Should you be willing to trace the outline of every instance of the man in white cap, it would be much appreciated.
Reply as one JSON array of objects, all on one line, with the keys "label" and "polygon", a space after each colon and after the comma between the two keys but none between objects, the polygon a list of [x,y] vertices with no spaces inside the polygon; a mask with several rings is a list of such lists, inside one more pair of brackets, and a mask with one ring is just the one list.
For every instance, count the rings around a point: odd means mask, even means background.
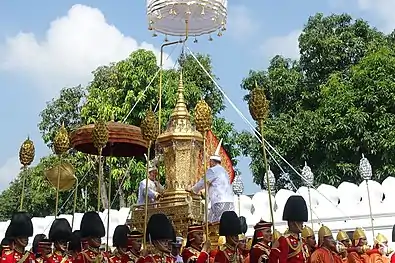
[{"label": "man in white cap", "polygon": [[[222,139],[221,139],[214,154],[215,155],[210,156],[210,168],[207,170],[206,175],[208,186],[208,196],[210,201],[211,207],[208,217],[208,220],[210,223],[219,222],[221,217],[222,213],[226,211],[234,211],[234,196],[232,188],[230,182],[229,176],[227,172],[221,164],[221,158],[220,154]],[[204,178],[203,178],[195,184],[190,190],[196,194],[200,191],[204,189]],[[206,197],[207,199],[207,192]]]},{"label": "man in white cap", "polygon": [[[150,166],[148,170],[148,203],[153,203],[157,201],[164,189],[164,188],[159,182],[157,179],[158,171],[157,167],[151,162]],[[140,182],[139,187],[137,205],[141,205],[145,204],[146,179],[144,179]]]}]

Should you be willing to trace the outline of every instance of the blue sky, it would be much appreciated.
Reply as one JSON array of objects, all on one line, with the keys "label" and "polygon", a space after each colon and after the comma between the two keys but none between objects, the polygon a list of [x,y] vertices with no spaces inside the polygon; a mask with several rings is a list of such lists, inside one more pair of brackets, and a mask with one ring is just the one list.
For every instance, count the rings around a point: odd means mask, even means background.
[{"label": "blue sky", "polygon": [[[147,30],[147,21],[145,13],[145,0],[130,0],[106,1],[102,0],[88,1],[60,0],[51,2],[42,0],[30,1],[14,0],[12,1],[0,1],[0,111],[2,118],[0,133],[0,190],[4,190],[16,175],[19,169],[18,153],[21,142],[29,135],[36,145],[36,161],[49,152],[43,143],[37,127],[39,120],[39,112],[45,107],[45,103],[58,94],[62,87],[70,85],[85,84],[91,79],[90,72],[100,65],[123,59],[131,52],[138,48],[143,47],[157,50],[163,40],[162,36],[152,38],[152,32]],[[214,42],[207,41],[207,36],[200,37],[198,44],[188,43],[192,51],[207,53],[212,55],[215,73],[220,79],[219,83],[230,98],[239,108],[247,118],[251,120],[246,104],[241,100],[244,94],[240,88],[241,81],[248,73],[249,69],[265,69],[271,56],[278,54],[294,58],[298,58],[297,36],[310,15],[320,12],[327,14],[346,12],[369,21],[373,25],[386,32],[391,31],[395,25],[395,17],[392,13],[395,8],[395,2],[391,0],[310,0],[299,1],[289,0],[272,1],[262,0],[230,0],[228,8],[228,29],[221,38],[214,36]],[[245,193],[250,194],[260,189],[252,183],[248,158],[242,158],[239,166],[245,186]],[[223,116],[236,124],[236,128],[240,130],[247,127],[228,104]]]}]

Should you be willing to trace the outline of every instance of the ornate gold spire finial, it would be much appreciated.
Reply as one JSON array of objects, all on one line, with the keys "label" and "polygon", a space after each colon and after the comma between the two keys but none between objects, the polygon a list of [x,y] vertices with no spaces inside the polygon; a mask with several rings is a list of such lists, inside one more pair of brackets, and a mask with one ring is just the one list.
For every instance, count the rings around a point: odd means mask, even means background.
[{"label": "ornate gold spire finial", "polygon": [[181,71],[180,75],[178,88],[177,90],[178,96],[175,108],[174,109],[172,114],[171,115],[171,119],[184,118],[188,118],[189,121],[190,116],[188,111],[187,108],[184,96],[183,76],[182,71]]}]

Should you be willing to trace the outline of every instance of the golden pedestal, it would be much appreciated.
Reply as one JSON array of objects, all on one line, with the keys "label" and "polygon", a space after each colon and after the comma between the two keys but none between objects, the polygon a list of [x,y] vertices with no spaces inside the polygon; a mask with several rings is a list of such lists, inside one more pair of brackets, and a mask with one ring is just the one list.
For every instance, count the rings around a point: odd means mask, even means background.
[{"label": "golden pedestal", "polygon": [[[150,218],[152,214],[161,213],[166,214],[173,224],[177,236],[180,236],[186,238],[187,235],[188,225],[196,223],[199,224],[203,223],[204,207],[200,200],[193,199],[189,196],[186,200],[177,202],[160,202],[153,204],[149,204],[148,209],[148,218]],[[139,206],[134,206],[132,213],[131,227],[134,228],[143,233],[144,227],[145,212],[144,211],[144,204]]]}]

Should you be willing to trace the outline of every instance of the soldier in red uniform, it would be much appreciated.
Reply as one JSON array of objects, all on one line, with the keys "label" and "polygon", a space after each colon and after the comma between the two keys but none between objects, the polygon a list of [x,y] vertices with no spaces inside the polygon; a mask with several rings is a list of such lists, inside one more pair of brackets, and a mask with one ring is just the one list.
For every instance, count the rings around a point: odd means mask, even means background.
[{"label": "soldier in red uniform", "polygon": [[105,230],[104,225],[98,213],[91,211],[85,213],[81,221],[80,229],[81,237],[87,241],[87,248],[82,251],[82,252],[78,254],[74,262],[77,263],[89,263],[93,261],[97,263],[106,262],[108,258],[106,253],[100,251],[101,240],[105,235]]},{"label": "soldier in red uniform", "polygon": [[220,220],[219,233],[220,236],[225,236],[227,242],[222,246],[220,247],[215,256],[214,261],[216,263],[243,263],[244,259],[240,250],[238,246],[239,244],[239,237],[238,235],[242,233],[239,219],[237,215],[234,211],[225,211],[222,215]]},{"label": "soldier in red uniform", "polygon": [[149,251],[144,261],[147,263],[174,263],[174,259],[171,255],[171,242],[175,241],[175,232],[173,227],[166,215],[162,214],[153,214],[150,218],[147,225],[146,236],[148,242],[150,242],[153,246],[153,251]]},{"label": "soldier in red uniform", "polygon": [[52,254],[52,244],[49,239],[46,239],[46,238],[38,242],[37,249],[36,259],[36,263],[41,263],[46,262],[47,257]]},{"label": "soldier in red uniform", "polygon": [[54,244],[54,250],[52,254],[47,257],[47,263],[70,263],[71,261],[68,255],[68,243],[71,239],[72,234],[72,230],[68,220],[63,218],[59,218],[54,220],[49,231],[49,240]]},{"label": "soldier in red uniform", "polygon": [[254,235],[252,243],[252,247],[250,251],[250,263],[268,263],[269,256],[270,252],[270,243],[271,243],[273,239],[272,232],[271,227],[272,229],[272,223],[261,220],[261,221],[257,223],[254,227]]},{"label": "soldier in red uniform", "polygon": [[6,252],[12,250],[14,246],[14,242],[11,236],[11,229],[9,226],[6,231],[4,239],[1,242],[1,255],[2,255]]},{"label": "soldier in red uniform", "polygon": [[113,254],[110,258],[110,263],[126,263],[130,261],[130,258],[128,254],[128,235],[130,234],[130,230],[128,226],[124,225],[119,225],[115,228],[113,236],[113,245],[116,249],[114,250]]},{"label": "soldier in red uniform", "polygon": [[[181,254],[184,263],[206,263],[209,258],[210,248],[211,245],[209,240],[204,242],[203,232],[204,232],[203,226],[195,224],[196,225],[190,225],[188,228],[186,245]],[[202,246],[203,242],[205,244]]]},{"label": "soldier in red uniform", "polygon": [[302,196],[294,195],[289,197],[285,205],[283,212],[283,220],[288,222],[288,234],[281,236],[273,245],[269,257],[269,263],[305,263],[307,260],[307,251],[304,251],[303,243],[301,239],[300,234],[303,228],[303,223],[308,221],[308,212],[307,208],[306,203]]},{"label": "soldier in red uniform", "polygon": [[133,263],[142,263],[144,262],[144,258],[140,253],[141,248],[142,244],[143,234],[140,232],[136,230],[133,230],[129,236],[128,234],[128,252],[130,259]]},{"label": "soldier in red uniform", "polygon": [[244,216],[240,216],[239,218],[241,230],[242,234],[239,234],[239,248],[242,255],[245,260],[249,261],[249,256],[250,248],[247,248],[247,240],[246,233],[248,229],[248,226],[246,222],[246,218]]},{"label": "soldier in red uniform", "polygon": [[33,227],[30,215],[25,212],[16,212],[12,217],[10,224],[8,229],[10,238],[14,239],[14,245],[13,249],[8,251],[3,254],[0,263],[31,263],[35,261],[35,258],[33,252],[24,250],[28,244],[28,238],[33,235]]},{"label": "soldier in red uniform", "polygon": [[75,230],[72,234],[68,245],[68,254],[71,261],[74,261],[79,253],[82,251],[81,236],[80,232],[79,230]]}]

